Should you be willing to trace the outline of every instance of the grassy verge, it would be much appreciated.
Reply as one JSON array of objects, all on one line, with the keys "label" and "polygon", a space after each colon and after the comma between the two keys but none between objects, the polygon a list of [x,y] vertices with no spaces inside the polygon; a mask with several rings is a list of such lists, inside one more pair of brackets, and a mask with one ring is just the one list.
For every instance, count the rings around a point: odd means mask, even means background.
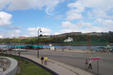
[{"label": "grassy verge", "polygon": [[18,56],[9,55],[1,54],[0,55],[1,56],[6,56],[11,57],[15,59],[19,62],[19,70],[17,75],[53,75],[47,71],[39,66],[38,66],[32,62]]}]

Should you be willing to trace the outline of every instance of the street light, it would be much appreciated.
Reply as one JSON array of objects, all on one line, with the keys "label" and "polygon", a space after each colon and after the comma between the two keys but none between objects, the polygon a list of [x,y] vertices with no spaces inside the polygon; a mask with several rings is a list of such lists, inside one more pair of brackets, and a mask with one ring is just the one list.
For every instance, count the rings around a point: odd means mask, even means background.
[{"label": "street light", "polygon": [[89,33],[88,38],[88,49],[91,50],[91,37]]},{"label": "street light", "polygon": [[[37,38],[41,37],[40,36],[41,31],[42,32],[41,28],[39,28],[37,34],[38,35]],[[37,48],[38,49],[37,52],[37,56],[39,59],[39,49]]]}]

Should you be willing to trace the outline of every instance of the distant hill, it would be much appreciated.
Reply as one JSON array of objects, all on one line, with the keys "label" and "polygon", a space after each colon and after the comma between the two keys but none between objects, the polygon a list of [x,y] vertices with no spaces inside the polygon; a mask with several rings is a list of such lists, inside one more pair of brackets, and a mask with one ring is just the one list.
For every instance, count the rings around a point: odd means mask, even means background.
[{"label": "distant hill", "polygon": [[69,36],[76,35],[82,35],[82,33],[80,32],[69,32],[71,33],[66,33],[55,35],[52,36],[59,37]]}]

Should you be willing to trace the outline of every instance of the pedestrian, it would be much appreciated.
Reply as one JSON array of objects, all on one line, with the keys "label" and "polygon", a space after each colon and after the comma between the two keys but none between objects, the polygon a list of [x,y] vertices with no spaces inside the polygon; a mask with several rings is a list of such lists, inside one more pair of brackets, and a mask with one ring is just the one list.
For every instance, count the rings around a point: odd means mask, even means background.
[{"label": "pedestrian", "polygon": [[48,57],[44,57],[44,64],[47,65]]},{"label": "pedestrian", "polygon": [[44,60],[44,59],[43,55],[40,59],[41,59],[41,64],[43,64]]},{"label": "pedestrian", "polygon": [[89,70],[92,70],[92,62],[93,61],[89,60],[88,67]]}]

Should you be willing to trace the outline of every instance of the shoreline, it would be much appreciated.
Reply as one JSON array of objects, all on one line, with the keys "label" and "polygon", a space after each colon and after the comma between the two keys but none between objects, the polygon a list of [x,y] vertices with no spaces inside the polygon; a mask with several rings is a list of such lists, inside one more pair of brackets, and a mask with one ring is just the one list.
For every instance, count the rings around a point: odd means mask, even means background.
[{"label": "shoreline", "polygon": [[[99,44],[91,45],[93,44],[87,45],[89,44],[79,45],[80,44],[76,45],[64,45],[52,44],[54,46],[104,46],[108,45],[113,46],[113,44]],[[43,44],[19,44],[20,45],[41,45]],[[1,45],[19,45],[17,44],[0,44]],[[49,46],[49,44],[45,44],[42,45],[48,46]]]}]

